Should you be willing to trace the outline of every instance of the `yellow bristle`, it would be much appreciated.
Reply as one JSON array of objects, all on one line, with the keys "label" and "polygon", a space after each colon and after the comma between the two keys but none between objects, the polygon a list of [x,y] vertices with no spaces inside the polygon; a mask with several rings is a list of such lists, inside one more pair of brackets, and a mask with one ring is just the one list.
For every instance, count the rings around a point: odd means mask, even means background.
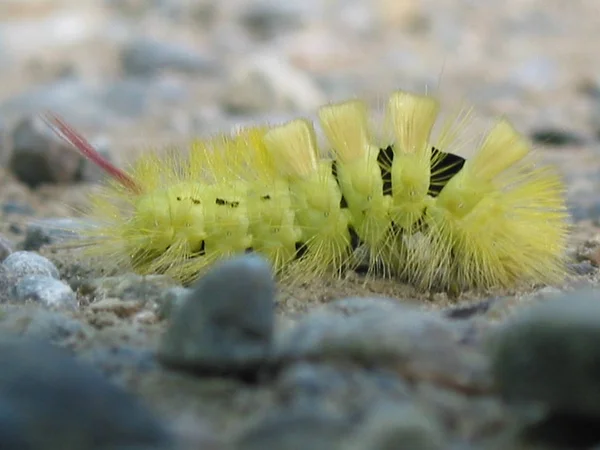
[{"label": "yellow bristle", "polygon": [[371,143],[367,106],[358,100],[325,106],[319,110],[320,123],[336,157],[336,171],[339,184],[351,214],[351,222],[357,234],[366,247],[370,260],[370,266],[387,272],[388,266],[382,253],[389,248],[389,230],[391,223],[389,212],[391,201],[390,196],[384,195],[381,169],[378,163],[379,148]]},{"label": "yellow bristle", "polygon": [[387,123],[391,128],[395,139],[392,146],[394,154],[391,170],[393,204],[391,208],[392,220],[401,230],[412,230],[418,223],[424,211],[427,207],[431,199],[428,195],[431,175],[431,151],[430,136],[439,111],[439,103],[431,97],[416,95],[401,91],[392,94],[389,99],[387,113]]},{"label": "yellow bristle", "polygon": [[394,151],[396,155],[403,154],[421,155],[429,161],[431,150],[429,143],[431,133],[440,109],[439,102],[432,97],[412,94],[404,91],[399,91],[392,94],[388,100],[387,117],[387,124],[391,129],[394,139]]},{"label": "yellow bristle", "polygon": [[271,129],[264,136],[263,140],[271,155],[278,169],[280,176],[295,178],[302,178],[307,177],[317,172],[318,158],[316,134],[314,129],[308,120],[302,119],[297,119]]},{"label": "yellow bristle", "polygon": [[358,101],[349,101],[343,103],[331,105],[320,108],[318,113],[321,125],[325,135],[326,136],[339,163],[346,164],[350,164],[357,161],[364,162],[373,152],[379,150],[372,146],[369,128],[367,107],[364,102]]},{"label": "yellow bristle", "polygon": [[529,145],[506,120],[500,120],[493,127],[480,147],[477,153],[469,162],[469,167],[473,174],[482,180],[490,181],[499,174],[515,164],[526,156],[529,151]]}]

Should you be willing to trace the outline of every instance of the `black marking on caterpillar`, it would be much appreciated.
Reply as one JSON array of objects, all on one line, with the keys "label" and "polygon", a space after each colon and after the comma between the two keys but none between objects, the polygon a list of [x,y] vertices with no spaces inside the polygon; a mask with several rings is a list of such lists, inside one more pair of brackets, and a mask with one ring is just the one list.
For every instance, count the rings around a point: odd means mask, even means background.
[{"label": "black marking on caterpillar", "polygon": [[230,201],[220,198],[216,198],[215,202],[217,205],[224,206],[228,206],[231,208],[235,208],[239,207],[240,203],[239,201]]},{"label": "black marking on caterpillar", "polygon": [[[337,167],[337,161],[333,159],[331,166],[331,168],[332,174],[335,180],[339,187],[340,182],[339,181]],[[348,208],[348,206],[347,201],[342,193],[340,201],[340,207],[341,209]]]},{"label": "black marking on caterpillar", "polygon": [[[190,198],[189,200],[193,203],[191,204],[197,205],[201,204],[201,201],[199,199],[195,198]],[[177,196],[176,199],[177,201],[181,201],[184,199],[180,196]]]},{"label": "black marking on caterpillar", "polygon": [[[437,197],[448,181],[462,169],[466,160],[462,157],[456,154],[443,152],[432,146],[431,164],[431,177],[429,189],[429,194],[433,197]],[[389,195],[392,191],[391,169],[394,157],[393,146],[380,149],[377,160],[381,169],[383,184],[383,191],[384,195]]]}]

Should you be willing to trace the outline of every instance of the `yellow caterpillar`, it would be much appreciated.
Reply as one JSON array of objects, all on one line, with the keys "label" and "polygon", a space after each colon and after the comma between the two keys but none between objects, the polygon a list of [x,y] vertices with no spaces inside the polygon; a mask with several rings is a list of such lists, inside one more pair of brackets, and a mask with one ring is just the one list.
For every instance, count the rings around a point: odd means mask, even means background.
[{"label": "yellow caterpillar", "polygon": [[144,274],[165,273],[185,283],[195,279],[219,259],[250,250],[266,255],[280,277],[293,281],[306,281],[329,274],[336,276],[365,265],[370,274],[399,277],[422,289],[457,289],[512,287],[519,283],[554,283],[566,273],[564,257],[568,227],[563,185],[555,170],[536,161],[526,140],[505,120],[498,120],[469,160],[450,152],[462,124],[449,122],[437,139],[432,138],[441,105],[433,97],[401,91],[390,94],[382,133],[374,133],[367,105],[357,100],[323,106],[317,116],[327,144],[319,146],[314,124],[303,118],[275,126],[253,126],[231,134],[195,141],[187,151],[145,154],[127,172],[115,167],[102,158],[87,142],[59,117],[49,114],[46,121],[64,138],[111,175],[101,192],[92,196],[90,214],[96,226],[88,232],[88,252]]}]

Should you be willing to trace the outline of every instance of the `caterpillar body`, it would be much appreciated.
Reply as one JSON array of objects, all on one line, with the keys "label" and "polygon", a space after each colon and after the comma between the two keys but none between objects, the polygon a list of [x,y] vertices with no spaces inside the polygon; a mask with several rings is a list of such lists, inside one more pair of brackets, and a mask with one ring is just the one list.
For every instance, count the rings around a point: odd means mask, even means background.
[{"label": "caterpillar body", "polygon": [[83,137],[56,115],[47,115],[48,124],[82,153],[103,168],[111,176],[100,192],[91,196],[90,216],[96,225],[87,232],[88,252],[144,274],[165,273],[185,283],[193,281],[217,260],[246,251],[257,251],[269,259],[279,277],[293,283],[327,275],[340,276],[349,269],[366,269],[367,275],[395,276],[422,289],[483,289],[514,286],[519,283],[553,283],[565,276],[567,217],[562,180],[552,167],[539,164],[525,139],[504,119],[497,120],[469,160],[450,151],[463,122],[449,122],[435,140],[432,133],[440,112],[440,102],[431,96],[398,91],[389,95],[381,137],[374,131],[367,105],[357,100],[325,105],[318,112],[318,120],[327,145],[319,145],[314,123],[302,118],[274,126],[251,126],[232,133],[194,141],[187,151],[143,154],[128,170],[118,169],[102,158]]}]

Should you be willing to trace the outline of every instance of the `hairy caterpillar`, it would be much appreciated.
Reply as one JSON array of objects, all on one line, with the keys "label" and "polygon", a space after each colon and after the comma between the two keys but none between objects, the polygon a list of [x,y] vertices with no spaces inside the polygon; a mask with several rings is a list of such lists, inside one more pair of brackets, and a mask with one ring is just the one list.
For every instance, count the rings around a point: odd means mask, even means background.
[{"label": "hairy caterpillar", "polygon": [[459,289],[509,287],[521,282],[554,283],[564,276],[567,220],[562,181],[552,168],[538,164],[526,140],[505,120],[497,120],[469,160],[449,152],[464,122],[449,122],[435,141],[432,134],[441,108],[436,98],[397,90],[389,96],[382,133],[375,133],[366,103],[356,100],[322,106],[317,116],[327,144],[319,146],[314,124],[303,118],[275,126],[252,126],[233,133],[195,141],[187,151],[145,154],[125,172],[104,160],[85,139],[58,117],[49,113],[45,119],[55,131],[111,176],[101,192],[91,197],[90,216],[96,225],[87,233],[88,251],[143,274],[166,273],[185,283],[195,279],[216,260],[251,250],[266,255],[280,277],[293,281],[307,281],[318,276],[339,274],[366,265],[368,273],[399,277],[423,289]]}]

